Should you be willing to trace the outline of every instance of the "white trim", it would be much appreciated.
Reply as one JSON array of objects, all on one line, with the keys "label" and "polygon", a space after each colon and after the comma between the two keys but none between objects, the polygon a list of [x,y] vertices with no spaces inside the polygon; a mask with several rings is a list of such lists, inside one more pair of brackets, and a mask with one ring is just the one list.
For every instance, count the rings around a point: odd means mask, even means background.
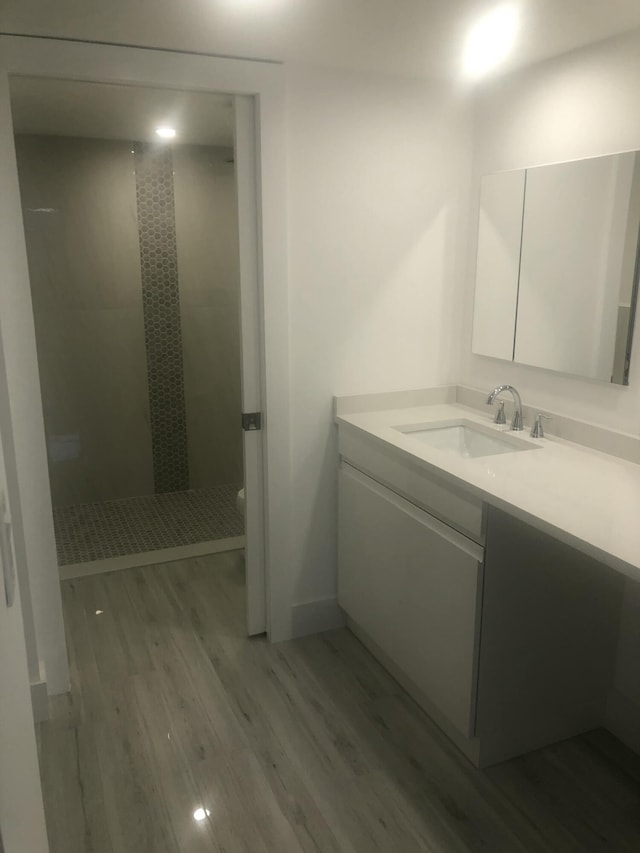
[{"label": "white trim", "polygon": [[[0,431],[4,453],[8,494],[11,507],[13,538],[19,587],[22,606],[23,621],[29,676],[30,680],[37,681],[40,676],[40,664],[38,656],[26,550],[14,437],[13,433],[12,414],[9,409],[9,396],[4,355],[5,347],[0,329]],[[0,125],[11,120],[8,81],[5,75],[0,75]],[[8,168],[8,159],[3,148],[4,140],[0,134],[0,155],[3,159],[2,165]],[[5,233],[0,233],[0,249],[6,262],[4,250]],[[14,245],[13,235],[9,234],[10,245]],[[4,182],[5,178],[2,174],[0,181]]]},{"label": "white trim", "polygon": [[67,580],[150,565],[164,563],[240,549],[245,546],[245,536],[239,536],[174,547],[98,560],[61,566],[59,570],[61,580]]},{"label": "white trim", "polygon": [[[263,386],[262,357],[263,299],[264,295],[260,287],[259,210],[256,148],[257,144],[256,99],[245,96],[235,96],[235,138],[236,184],[240,241],[239,261],[240,273],[240,323],[242,362],[242,412],[262,412]],[[264,558],[264,546],[265,504],[261,498],[264,494],[264,433],[260,430],[243,432],[244,482],[244,508],[246,546],[246,608],[247,630],[249,635],[261,634],[267,630],[266,585]]]},{"label": "white trim", "polygon": [[[273,63],[185,54],[155,50],[16,36],[0,36],[0,65],[11,74],[220,92],[254,96],[256,105],[257,143],[257,186],[259,207],[260,289],[264,295],[263,338],[262,344],[265,463],[265,554],[270,640],[282,640],[291,636],[289,518],[290,467],[288,297],[286,237],[286,188],[284,74],[282,67]],[[35,365],[36,354],[33,346],[32,360]]]},{"label": "white trim", "polygon": [[346,617],[344,612],[338,604],[337,598],[331,597],[294,605],[292,611],[293,637],[300,637],[344,627],[346,623]]},{"label": "white trim", "polygon": [[34,720],[35,724],[49,720],[49,705],[46,675],[44,665],[40,662],[40,670],[39,679],[31,682],[30,686],[31,692],[31,700]]}]

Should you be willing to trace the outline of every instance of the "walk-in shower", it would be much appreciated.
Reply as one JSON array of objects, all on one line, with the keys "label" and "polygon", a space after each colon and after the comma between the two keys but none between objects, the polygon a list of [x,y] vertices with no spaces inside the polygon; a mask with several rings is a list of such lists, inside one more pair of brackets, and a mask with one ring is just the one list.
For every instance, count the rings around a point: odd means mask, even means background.
[{"label": "walk-in shower", "polygon": [[[232,101],[209,96],[57,81],[34,81],[16,77],[12,84],[17,157],[27,245],[59,565],[64,566],[222,540],[237,540],[243,533],[243,520],[236,507],[236,493],[243,482],[240,383],[238,239],[232,139]],[[170,144],[153,140],[153,116],[180,124],[176,140]],[[104,114],[115,116],[113,127],[106,127]],[[102,125],[91,125],[99,109]]]}]

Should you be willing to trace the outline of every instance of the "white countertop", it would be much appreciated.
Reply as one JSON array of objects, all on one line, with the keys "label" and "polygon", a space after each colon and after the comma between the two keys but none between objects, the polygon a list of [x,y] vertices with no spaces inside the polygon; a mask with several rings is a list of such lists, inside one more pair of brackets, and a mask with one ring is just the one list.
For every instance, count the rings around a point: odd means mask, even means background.
[{"label": "white countertop", "polygon": [[540,449],[471,458],[423,445],[393,427],[432,423],[458,417],[484,424],[497,431],[508,431],[508,427],[492,424],[492,416],[458,404],[437,404],[432,405],[337,415],[336,421],[383,442],[389,453],[412,457],[419,466],[453,479],[459,486],[490,504],[510,513],[616,569],[636,581],[640,581],[640,465],[550,436],[543,439],[530,439],[528,430],[511,434],[540,447]]}]

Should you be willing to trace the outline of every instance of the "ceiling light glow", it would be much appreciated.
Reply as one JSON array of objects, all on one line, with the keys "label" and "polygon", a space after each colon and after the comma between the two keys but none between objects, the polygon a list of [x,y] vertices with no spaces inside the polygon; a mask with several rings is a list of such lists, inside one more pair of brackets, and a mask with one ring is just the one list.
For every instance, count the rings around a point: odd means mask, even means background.
[{"label": "ceiling light glow", "polygon": [[207,817],[211,814],[210,810],[200,807],[194,811],[193,816],[194,819],[199,822],[203,821]]},{"label": "ceiling light glow", "polygon": [[469,33],[465,45],[463,68],[465,75],[471,77],[479,77],[500,63],[509,55],[515,43],[519,23],[517,9],[512,5],[506,4],[498,7],[478,20]]},{"label": "ceiling light glow", "polygon": [[173,127],[167,126],[161,126],[157,127],[155,131],[158,136],[164,139],[172,139],[176,137],[176,131]]}]

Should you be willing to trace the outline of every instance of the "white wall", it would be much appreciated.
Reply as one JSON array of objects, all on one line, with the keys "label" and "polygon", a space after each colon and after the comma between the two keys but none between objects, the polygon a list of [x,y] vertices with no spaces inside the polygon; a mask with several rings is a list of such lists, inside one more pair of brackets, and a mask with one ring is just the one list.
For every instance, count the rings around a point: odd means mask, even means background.
[{"label": "white wall", "polygon": [[[477,225],[477,205],[480,176],[485,173],[640,148],[640,110],[637,105],[640,88],[640,32],[634,32],[497,81],[480,93],[476,99],[474,168],[469,228],[472,235]],[[553,373],[472,355],[470,351],[475,249],[473,238],[470,242],[467,277],[466,314],[462,348],[464,353],[461,381],[487,390],[499,382],[510,382],[518,388],[526,403],[636,434],[640,433],[640,323],[636,323],[636,334],[628,388],[564,377]],[[636,627],[640,622],[640,597],[637,585],[626,588],[620,632],[615,686],[619,694],[615,719],[617,733],[631,743],[640,744],[640,636]]]},{"label": "white wall", "polygon": [[332,416],[332,395],[412,388],[444,383],[457,378],[459,352],[460,286],[465,261],[466,213],[470,156],[469,116],[463,101],[448,90],[421,82],[298,67],[289,68],[288,133],[290,251],[289,260],[291,328],[291,397],[293,483],[292,552],[294,604],[335,597],[337,489],[337,448]]},{"label": "white wall", "polygon": [[[476,230],[480,176],[487,173],[640,148],[640,111],[637,106],[640,87],[640,32],[636,31],[492,82],[477,93],[475,109],[475,147],[469,231],[472,236]],[[501,382],[510,382],[518,388],[527,403],[634,433],[640,432],[640,340],[636,340],[628,388],[566,377],[535,369],[472,355],[470,350],[475,258],[475,240],[471,239],[468,259],[465,327],[462,341],[463,359],[461,382],[485,389]]]}]

